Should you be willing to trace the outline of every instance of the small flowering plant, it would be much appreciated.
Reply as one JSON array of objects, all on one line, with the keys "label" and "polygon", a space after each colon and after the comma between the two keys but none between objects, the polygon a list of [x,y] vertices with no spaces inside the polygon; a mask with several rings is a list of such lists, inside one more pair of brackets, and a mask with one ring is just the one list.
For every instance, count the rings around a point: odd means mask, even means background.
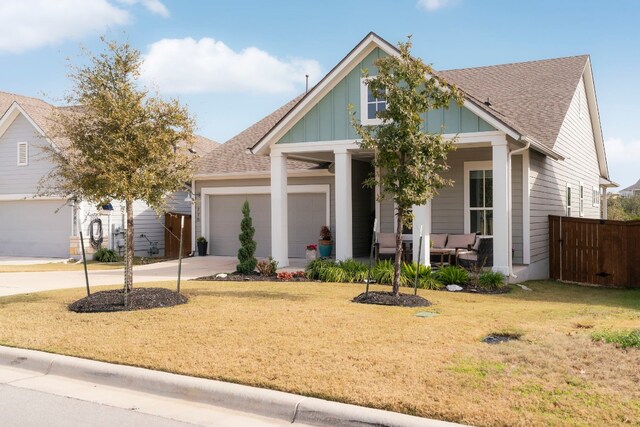
[{"label": "small flowering plant", "polygon": [[317,250],[317,244],[310,244],[306,246],[306,250],[310,251],[314,251]]}]

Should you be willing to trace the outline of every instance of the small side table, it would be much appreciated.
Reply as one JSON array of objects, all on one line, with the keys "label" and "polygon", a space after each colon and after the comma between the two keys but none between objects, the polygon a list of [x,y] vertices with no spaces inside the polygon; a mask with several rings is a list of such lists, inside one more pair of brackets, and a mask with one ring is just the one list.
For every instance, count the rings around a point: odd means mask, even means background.
[{"label": "small side table", "polygon": [[[431,254],[440,256],[440,259],[439,266],[442,267],[445,265],[450,265],[451,263],[451,251],[447,249],[430,248],[430,252]],[[447,260],[445,263],[445,255]]]}]

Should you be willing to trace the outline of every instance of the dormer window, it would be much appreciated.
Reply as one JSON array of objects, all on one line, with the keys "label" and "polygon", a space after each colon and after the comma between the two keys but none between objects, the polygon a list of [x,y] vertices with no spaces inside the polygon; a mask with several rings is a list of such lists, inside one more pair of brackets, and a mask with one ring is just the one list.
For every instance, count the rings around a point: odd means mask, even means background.
[{"label": "dormer window", "polygon": [[26,142],[19,142],[17,145],[17,165],[20,166],[27,166],[28,164],[28,143]]},{"label": "dormer window", "polygon": [[376,116],[378,112],[386,110],[386,99],[382,98],[378,98],[374,96],[367,83],[367,79],[363,78],[361,80],[361,123],[364,125],[376,125],[381,124],[382,120]]}]

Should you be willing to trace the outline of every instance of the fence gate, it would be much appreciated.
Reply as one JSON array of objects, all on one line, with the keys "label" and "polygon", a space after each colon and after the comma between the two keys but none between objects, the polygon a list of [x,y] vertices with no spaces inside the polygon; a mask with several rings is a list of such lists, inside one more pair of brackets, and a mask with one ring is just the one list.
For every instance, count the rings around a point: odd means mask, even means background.
[{"label": "fence gate", "polygon": [[593,284],[612,287],[640,287],[640,221],[617,221],[553,216],[549,216],[549,259],[550,277],[557,280]]},{"label": "fence gate", "polygon": [[165,213],[165,257],[170,258],[178,258],[180,242],[180,238],[181,218],[184,217],[183,246],[182,256],[188,256],[191,251],[191,215],[176,213]]}]

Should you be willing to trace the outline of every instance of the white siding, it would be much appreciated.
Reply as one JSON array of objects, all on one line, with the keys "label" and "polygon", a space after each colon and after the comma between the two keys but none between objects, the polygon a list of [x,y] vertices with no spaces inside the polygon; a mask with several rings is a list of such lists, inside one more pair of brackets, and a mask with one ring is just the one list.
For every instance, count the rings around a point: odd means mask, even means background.
[{"label": "white siding", "polygon": [[548,215],[564,215],[566,202],[566,184],[570,182],[572,189],[572,216],[579,216],[578,200],[579,190],[579,182],[583,182],[585,191],[584,210],[584,218],[600,218],[599,207],[594,207],[592,201],[592,186],[599,186],[599,170],[592,127],[584,83],[581,79],[561,128],[554,150],[565,157],[565,161],[556,161],[535,152],[531,153],[530,161],[531,171],[530,179],[531,185],[531,262],[537,262],[548,258]]},{"label": "white siding", "polygon": [[[53,167],[51,162],[43,151],[41,147],[50,145],[48,141],[40,136],[28,120],[20,113],[0,138],[0,194],[33,194],[37,192],[40,178],[50,171]],[[28,142],[28,166],[17,166],[17,147],[19,142]]]}]

